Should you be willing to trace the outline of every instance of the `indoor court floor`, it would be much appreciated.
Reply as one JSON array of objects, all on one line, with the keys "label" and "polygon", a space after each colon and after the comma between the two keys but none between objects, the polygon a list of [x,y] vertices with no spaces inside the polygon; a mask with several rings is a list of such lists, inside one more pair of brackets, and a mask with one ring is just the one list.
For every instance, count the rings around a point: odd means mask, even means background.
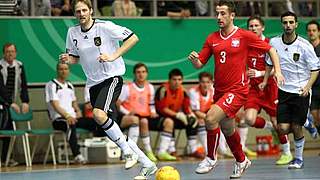
[{"label": "indoor court floor", "polygon": [[[0,180],[58,180],[56,179],[63,180],[131,180],[139,171],[139,165],[129,170],[124,170],[123,164],[117,164],[115,165],[93,165],[77,166],[73,165],[68,167],[61,165],[54,167],[50,165],[45,166],[39,165],[34,165],[31,169],[19,168],[13,169],[1,167]],[[241,179],[264,180],[278,180],[291,179],[289,180],[298,179],[309,179],[320,180],[320,156],[314,156],[316,155],[305,157],[305,167],[301,170],[288,170],[286,166],[278,166],[274,165],[275,157],[259,158],[252,161],[252,165]],[[195,174],[194,171],[198,161],[186,161],[186,160],[175,162],[165,163],[163,162],[159,163],[159,167],[166,165],[174,166],[178,169],[181,175],[181,180],[209,180],[213,179],[217,180],[228,179],[231,172],[232,172],[233,160],[229,159],[221,159],[215,169],[210,173],[202,175]],[[154,175],[153,177],[149,179],[154,179]]]}]

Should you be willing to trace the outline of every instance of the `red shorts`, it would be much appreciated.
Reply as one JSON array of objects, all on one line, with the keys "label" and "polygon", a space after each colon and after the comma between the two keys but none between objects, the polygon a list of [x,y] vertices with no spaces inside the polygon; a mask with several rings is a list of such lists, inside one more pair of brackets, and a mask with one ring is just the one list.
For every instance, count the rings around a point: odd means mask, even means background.
[{"label": "red shorts", "polygon": [[255,109],[258,111],[260,111],[262,107],[271,117],[276,117],[276,111],[278,99],[278,89],[277,84],[273,81],[272,80],[271,84],[269,80],[268,83],[264,91],[262,91],[257,87],[253,86],[250,88],[248,98],[244,108],[246,109],[244,110],[251,108]]},{"label": "red shorts", "polygon": [[238,91],[233,91],[222,93],[215,93],[214,98],[215,104],[219,106],[224,112],[228,118],[234,118],[241,107],[245,104],[247,99],[248,91],[247,87],[245,87]]}]

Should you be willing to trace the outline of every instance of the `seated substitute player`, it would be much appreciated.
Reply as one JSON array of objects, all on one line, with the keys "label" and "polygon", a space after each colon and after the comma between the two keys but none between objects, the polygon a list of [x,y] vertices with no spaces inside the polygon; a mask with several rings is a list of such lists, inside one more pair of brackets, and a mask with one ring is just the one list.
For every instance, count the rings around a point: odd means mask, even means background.
[{"label": "seated substitute player", "polygon": [[155,120],[158,116],[155,109],[154,102],[154,88],[152,84],[148,82],[147,78],[148,74],[148,69],[146,65],[142,63],[138,63],[133,67],[134,78],[133,82],[129,82],[122,87],[122,90],[118,100],[120,114],[119,120],[119,124],[121,128],[125,128],[129,127],[128,135],[136,144],[140,133],[141,139],[144,146],[145,152],[149,159],[155,162],[158,161],[153,152],[150,144],[149,125],[148,121]]},{"label": "seated substitute player", "polygon": [[198,157],[200,158],[204,156],[197,151],[197,138],[196,140],[197,131],[196,127],[197,125],[197,121],[190,107],[190,100],[184,87],[182,86],[183,76],[182,72],[178,69],[174,69],[169,72],[169,81],[159,87],[156,92],[155,99],[156,109],[160,116],[160,120],[159,124],[163,127],[160,138],[159,150],[157,154],[159,160],[176,160],[176,158],[168,153],[168,149],[175,129],[182,129],[186,128],[186,130],[188,141],[188,146],[191,147],[191,152],[194,157]]}]

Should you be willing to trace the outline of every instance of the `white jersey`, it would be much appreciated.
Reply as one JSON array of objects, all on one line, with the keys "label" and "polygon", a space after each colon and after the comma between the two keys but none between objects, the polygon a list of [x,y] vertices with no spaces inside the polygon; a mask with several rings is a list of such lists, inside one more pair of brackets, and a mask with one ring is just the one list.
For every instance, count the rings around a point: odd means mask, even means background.
[{"label": "white jersey", "polygon": [[[298,35],[296,39],[292,44],[287,44],[283,42],[282,36],[278,36],[270,39],[270,45],[275,48],[280,58],[280,64],[281,70],[285,80],[284,85],[278,88],[286,92],[300,94],[301,88],[305,87],[310,78],[311,71],[318,71],[320,68],[320,62],[315,53],[312,45],[305,39],[299,36]],[[267,57],[267,64],[272,65],[272,61],[271,61],[270,57]]]},{"label": "white jersey", "polygon": [[[189,93],[191,109],[194,111],[200,111],[201,107],[201,99],[199,91],[197,89],[199,85],[196,86],[191,88],[190,87]],[[207,96],[202,96],[202,97],[206,102],[211,100],[213,101],[214,92],[214,88],[212,86],[211,90],[209,90],[207,94],[205,95]],[[210,93],[211,92],[213,93]]]},{"label": "white jersey", "polygon": [[54,120],[58,118],[61,118],[61,115],[57,112],[55,111],[50,102],[54,100],[59,102],[59,106],[65,110],[70,115],[75,118],[76,117],[76,113],[73,107],[72,106],[72,102],[77,100],[76,99],[76,98],[73,85],[69,82],[61,83],[58,80],[54,79],[52,80],[46,84],[45,91],[46,101],[48,108],[51,121],[52,120]]},{"label": "white jersey", "polygon": [[[148,83],[150,92],[150,103],[149,101],[150,106],[150,110],[152,113],[156,113],[155,107],[154,103],[155,104],[154,100],[155,94],[154,86],[150,83]],[[121,93],[119,97],[119,101],[122,102],[123,102],[129,99],[130,93],[129,89],[128,84],[124,84],[122,87]],[[135,88],[138,92],[142,92],[144,91],[146,87],[141,87],[143,88],[138,87],[134,82],[133,84],[133,88]],[[121,113],[125,114],[129,114],[130,112],[121,105],[120,104],[120,109],[119,109]]]},{"label": "white jersey", "polygon": [[112,62],[99,62],[97,59],[101,53],[105,53],[109,55],[113,54],[120,46],[118,41],[124,41],[133,35],[132,31],[124,27],[117,25],[110,21],[94,20],[92,27],[88,29],[88,31],[84,32],[79,25],[69,28],[67,35],[66,46],[66,50],[69,55],[80,58],[79,62],[82,66],[84,72],[87,78],[87,86],[90,87],[94,85],[98,84],[111,77],[124,75],[125,71],[125,66],[122,56]]},{"label": "white jersey", "polygon": [[90,96],[89,89],[86,85],[84,88],[84,101],[85,103],[90,102]]}]

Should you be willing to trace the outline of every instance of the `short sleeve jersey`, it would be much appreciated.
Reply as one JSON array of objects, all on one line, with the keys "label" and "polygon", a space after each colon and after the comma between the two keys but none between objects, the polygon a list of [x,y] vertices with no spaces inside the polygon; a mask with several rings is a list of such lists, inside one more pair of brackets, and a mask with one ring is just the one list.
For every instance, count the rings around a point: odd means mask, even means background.
[{"label": "short sleeve jersey", "polygon": [[66,50],[68,54],[80,58],[79,64],[80,63],[87,78],[87,86],[90,87],[94,85],[98,84],[111,77],[124,75],[125,71],[125,66],[122,56],[112,62],[99,62],[97,59],[101,53],[105,53],[109,55],[113,54],[120,46],[119,43],[121,41],[125,41],[133,35],[132,31],[124,27],[117,25],[110,21],[95,20],[91,28],[84,32],[79,25],[69,28],[67,35],[66,46]]},{"label": "short sleeve jersey", "polygon": [[240,89],[248,85],[246,74],[246,69],[248,53],[249,49],[254,48],[258,49],[264,53],[268,52],[271,47],[269,44],[261,40],[257,35],[252,32],[242,29],[235,27],[233,31],[225,38],[221,33],[221,31],[215,32],[209,35],[206,40],[200,53],[199,54],[199,58],[202,64],[206,64],[212,54],[214,55],[214,64],[215,94],[224,93],[233,90]]}]

